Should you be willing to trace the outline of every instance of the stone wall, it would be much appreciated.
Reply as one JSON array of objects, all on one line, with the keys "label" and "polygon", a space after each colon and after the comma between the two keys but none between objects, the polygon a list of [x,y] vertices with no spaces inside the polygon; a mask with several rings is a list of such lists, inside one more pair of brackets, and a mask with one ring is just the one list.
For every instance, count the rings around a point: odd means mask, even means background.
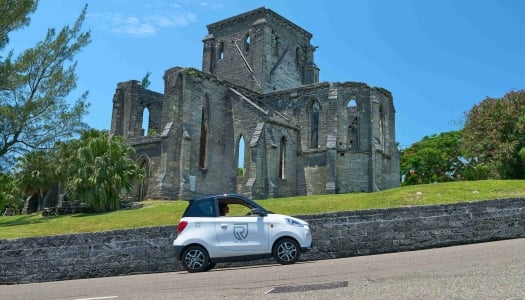
[{"label": "stone wall", "polygon": [[309,222],[314,236],[315,248],[307,255],[307,259],[326,259],[352,256],[416,250],[506,239],[525,237],[525,197],[515,199],[507,199],[426,206],[418,206],[389,209],[366,210],[349,212],[340,212],[306,216],[298,216]]},{"label": "stone wall", "polygon": [[[413,250],[514,238],[525,237],[525,198],[520,198],[428,206],[419,206],[390,209],[381,209],[299,216],[309,222],[313,233],[314,249],[301,257],[304,261]],[[0,240],[0,284],[24,283],[146,273],[180,271],[181,267],[179,262],[175,260],[172,244],[176,234],[176,226],[155,227],[84,234],[5,240]]]}]

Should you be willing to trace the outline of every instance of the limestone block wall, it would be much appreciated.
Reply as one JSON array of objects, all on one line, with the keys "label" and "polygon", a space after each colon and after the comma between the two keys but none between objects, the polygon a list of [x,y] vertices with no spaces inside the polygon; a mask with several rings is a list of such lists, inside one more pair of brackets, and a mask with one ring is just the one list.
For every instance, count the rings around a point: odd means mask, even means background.
[{"label": "limestone block wall", "polygon": [[43,282],[50,281],[111,276],[143,273],[173,271],[179,265],[175,261],[172,244],[176,234],[176,226],[157,227],[82,234],[53,236],[7,240],[0,240],[0,284],[13,283]]},{"label": "limestone block wall", "polygon": [[[517,198],[442,205],[408,207],[392,209],[381,209],[299,216],[309,222],[313,233],[314,247],[312,251],[303,255],[301,260],[313,260],[404,251],[506,239],[525,237],[525,198]],[[176,226],[167,226],[82,234],[6,240],[0,240],[0,284],[25,283],[145,273],[179,271],[181,267],[179,262],[175,259],[172,242],[176,235]],[[265,260],[254,263],[269,262],[273,260]],[[255,262],[241,263],[247,265]]]},{"label": "limestone block wall", "polygon": [[525,197],[515,199],[508,199],[425,206],[418,206],[389,209],[366,210],[349,212],[340,212],[306,216],[298,216],[308,221],[312,229],[315,245],[313,251],[304,256],[308,259],[324,259],[384,253],[416,250],[498,240],[525,237]]}]

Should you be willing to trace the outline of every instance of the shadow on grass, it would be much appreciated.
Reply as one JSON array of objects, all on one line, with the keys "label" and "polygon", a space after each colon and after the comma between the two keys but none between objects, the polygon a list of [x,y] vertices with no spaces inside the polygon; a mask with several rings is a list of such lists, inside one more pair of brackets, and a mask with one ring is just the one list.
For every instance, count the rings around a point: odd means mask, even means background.
[{"label": "shadow on grass", "polygon": [[73,218],[91,217],[92,216],[104,215],[109,214],[114,212],[116,211],[108,211],[110,212],[106,212],[90,213],[82,213],[70,215],[69,216]]},{"label": "shadow on grass", "polygon": [[[26,215],[6,217],[0,217],[0,228],[5,227],[36,224],[46,223],[53,220],[64,217],[75,218],[79,218],[88,217],[107,214],[111,212],[102,212],[100,213],[81,213],[64,215],[54,216],[46,216],[44,217],[40,215]],[[7,220],[5,219],[10,218]]]},{"label": "shadow on grass", "polygon": [[45,223],[50,220],[55,218],[57,217],[43,217],[35,215],[24,215],[26,216],[8,217],[13,219],[4,221],[0,217],[0,227],[5,227],[23,225],[27,225],[41,223]]}]

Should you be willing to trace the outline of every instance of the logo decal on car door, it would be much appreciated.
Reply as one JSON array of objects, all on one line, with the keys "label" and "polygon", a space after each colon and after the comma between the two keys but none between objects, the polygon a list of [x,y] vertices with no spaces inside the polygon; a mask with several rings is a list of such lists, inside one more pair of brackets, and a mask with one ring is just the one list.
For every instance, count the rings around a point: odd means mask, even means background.
[{"label": "logo decal on car door", "polygon": [[248,224],[246,223],[236,223],[238,224],[234,224],[233,233],[235,239],[239,241],[241,241],[245,240],[248,236]]}]

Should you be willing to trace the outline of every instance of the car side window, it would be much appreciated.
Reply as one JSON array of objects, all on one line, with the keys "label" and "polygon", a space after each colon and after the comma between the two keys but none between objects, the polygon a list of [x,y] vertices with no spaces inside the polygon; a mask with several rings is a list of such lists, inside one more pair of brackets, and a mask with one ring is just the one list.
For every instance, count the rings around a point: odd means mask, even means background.
[{"label": "car side window", "polygon": [[251,209],[251,207],[245,206],[247,205],[232,203],[234,204],[229,204],[229,211],[228,216],[236,217],[239,216],[245,216],[250,215]]},{"label": "car side window", "polygon": [[201,200],[196,202],[192,202],[186,211],[184,215],[184,217],[214,217],[216,216],[214,203],[214,199],[207,199],[205,200]]}]

